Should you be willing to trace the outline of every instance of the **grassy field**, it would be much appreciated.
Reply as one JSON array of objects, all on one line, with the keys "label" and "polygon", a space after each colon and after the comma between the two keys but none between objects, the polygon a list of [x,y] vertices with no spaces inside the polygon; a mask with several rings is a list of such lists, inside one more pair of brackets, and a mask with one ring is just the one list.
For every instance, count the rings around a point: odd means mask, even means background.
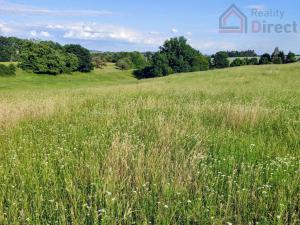
[{"label": "grassy field", "polygon": [[248,66],[244,67],[176,75],[164,78],[136,81],[129,72],[120,72],[111,65],[106,69],[87,74],[52,76],[26,74],[19,71],[16,77],[0,78],[0,224],[190,224],[260,224],[265,225],[300,224],[300,63],[288,65]]}]

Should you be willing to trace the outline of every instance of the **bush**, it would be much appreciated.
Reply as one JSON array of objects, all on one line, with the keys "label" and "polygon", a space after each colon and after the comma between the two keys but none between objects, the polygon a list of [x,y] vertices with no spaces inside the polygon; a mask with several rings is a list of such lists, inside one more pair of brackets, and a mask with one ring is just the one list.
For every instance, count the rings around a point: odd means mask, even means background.
[{"label": "bush", "polygon": [[257,58],[251,58],[247,63],[247,65],[258,65],[258,63],[259,63]]},{"label": "bush", "polygon": [[232,63],[229,65],[232,67],[234,67],[246,65],[246,60],[239,58],[235,58],[237,59],[234,59]]},{"label": "bush", "polygon": [[271,61],[271,56],[267,53],[266,53],[262,55],[259,61],[260,66],[261,65],[266,64],[271,64],[272,60]]},{"label": "bush", "polygon": [[116,64],[117,68],[118,68],[122,70],[128,70],[133,68],[133,66],[132,62],[129,58],[125,58],[123,59],[119,59]]},{"label": "bush", "polygon": [[92,59],[92,63],[95,68],[101,69],[105,67],[107,65],[106,60],[102,59],[104,58],[98,57],[93,57]]},{"label": "bush", "polygon": [[14,76],[16,73],[16,66],[12,64],[8,65],[10,66],[3,65],[5,64],[0,64],[0,76]]}]

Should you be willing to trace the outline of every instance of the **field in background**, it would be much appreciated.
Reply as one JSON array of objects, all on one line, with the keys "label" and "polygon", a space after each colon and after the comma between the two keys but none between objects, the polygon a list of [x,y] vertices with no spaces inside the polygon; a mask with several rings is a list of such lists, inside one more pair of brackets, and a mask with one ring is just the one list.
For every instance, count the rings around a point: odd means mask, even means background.
[{"label": "field in background", "polygon": [[0,224],[182,224],[299,224],[300,206],[300,88],[300,63],[288,65],[248,66],[221,70],[175,75],[164,78],[136,81],[129,72],[115,70],[113,64],[103,70],[97,70],[90,74],[81,74],[53,76],[27,74],[19,70],[16,77],[0,78]]}]

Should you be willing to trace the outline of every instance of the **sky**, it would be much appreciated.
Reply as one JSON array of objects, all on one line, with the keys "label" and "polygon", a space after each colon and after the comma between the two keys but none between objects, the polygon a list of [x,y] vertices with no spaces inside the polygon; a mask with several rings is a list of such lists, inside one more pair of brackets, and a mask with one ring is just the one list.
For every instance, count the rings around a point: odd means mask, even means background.
[{"label": "sky", "polygon": [[[169,0],[109,0],[42,0],[0,0],[0,36],[13,36],[30,39],[52,40],[62,44],[77,43],[91,50],[106,51],[155,51],[169,38],[179,36],[185,36],[191,45],[205,54],[211,54],[223,50],[243,50],[252,49],[260,54],[273,51],[276,46],[285,51],[300,53],[300,15],[298,11],[300,7],[300,2],[288,0],[284,1],[265,0],[259,1],[251,1],[245,0],[241,1],[213,0],[208,1],[192,0],[179,1]],[[234,3],[247,18],[248,32],[240,33],[221,33],[219,29],[219,18]],[[235,16],[226,20],[227,25],[237,26],[242,22]],[[268,32],[262,32],[264,24],[271,27]],[[275,26],[281,26],[286,29],[275,30]],[[257,26],[253,32],[253,23]]]}]

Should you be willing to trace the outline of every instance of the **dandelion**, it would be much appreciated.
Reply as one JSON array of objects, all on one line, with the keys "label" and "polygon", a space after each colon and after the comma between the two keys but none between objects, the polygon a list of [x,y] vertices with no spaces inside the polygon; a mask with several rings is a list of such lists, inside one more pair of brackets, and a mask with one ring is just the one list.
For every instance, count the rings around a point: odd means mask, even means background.
[{"label": "dandelion", "polygon": [[227,222],[227,225],[234,225],[230,222]]},{"label": "dandelion", "polygon": [[168,205],[164,205],[164,208],[168,209],[169,208]]},{"label": "dandelion", "polygon": [[192,203],[192,201],[191,200],[187,200],[187,203]]}]

